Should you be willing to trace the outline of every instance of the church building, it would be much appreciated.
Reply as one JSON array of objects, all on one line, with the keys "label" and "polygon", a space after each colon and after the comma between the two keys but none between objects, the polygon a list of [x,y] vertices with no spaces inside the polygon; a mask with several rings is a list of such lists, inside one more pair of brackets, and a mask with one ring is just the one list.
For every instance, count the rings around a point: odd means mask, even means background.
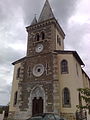
[{"label": "church building", "polygon": [[49,3],[48,0],[46,0],[46,1],[43,8],[38,20],[35,17],[32,22],[30,26],[26,27],[27,32],[28,34],[27,49],[27,53],[25,57],[14,62],[13,61],[14,69],[14,74],[13,79],[11,96],[9,112],[9,117],[18,120],[24,120],[30,117],[35,114],[52,112],[57,113],[64,117],[68,120],[76,120],[76,115],[75,117],[76,109],[76,105],[78,105],[80,101],[79,100],[79,95],[77,89],[79,88],[83,88],[90,87],[90,79],[87,74],[86,74],[82,68],[84,65],[84,63],[76,51],[68,50],[64,50],[64,44],[65,34],[63,30],[56,19],[53,13]]}]

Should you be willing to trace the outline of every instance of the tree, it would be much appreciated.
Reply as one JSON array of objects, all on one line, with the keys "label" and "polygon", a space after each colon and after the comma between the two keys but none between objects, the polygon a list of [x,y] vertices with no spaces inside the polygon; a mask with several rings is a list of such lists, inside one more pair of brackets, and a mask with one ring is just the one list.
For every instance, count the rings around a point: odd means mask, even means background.
[{"label": "tree", "polygon": [[[77,105],[77,108],[81,110],[86,109],[89,111],[89,115],[90,113],[90,89],[88,88],[80,88],[78,89],[79,95],[79,105]],[[85,102],[85,105],[82,105],[82,100],[86,101]]]}]

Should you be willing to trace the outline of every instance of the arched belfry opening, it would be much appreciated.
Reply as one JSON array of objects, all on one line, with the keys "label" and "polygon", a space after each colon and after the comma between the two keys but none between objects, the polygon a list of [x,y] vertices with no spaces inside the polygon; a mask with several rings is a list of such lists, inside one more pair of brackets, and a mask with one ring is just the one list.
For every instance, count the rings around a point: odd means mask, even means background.
[{"label": "arched belfry opening", "polygon": [[45,33],[43,32],[41,32],[41,39],[44,40],[45,38]]},{"label": "arched belfry opening", "polygon": [[44,112],[45,112],[45,93],[43,88],[39,86],[37,86],[33,88],[30,95],[30,99],[31,111],[32,115],[40,114]]}]

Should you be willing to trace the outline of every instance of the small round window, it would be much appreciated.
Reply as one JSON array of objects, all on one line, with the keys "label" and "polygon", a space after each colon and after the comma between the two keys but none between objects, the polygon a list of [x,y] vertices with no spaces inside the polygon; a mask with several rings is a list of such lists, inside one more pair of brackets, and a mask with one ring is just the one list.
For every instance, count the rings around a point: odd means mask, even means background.
[{"label": "small round window", "polygon": [[42,64],[38,64],[34,66],[33,71],[33,75],[37,77],[40,77],[44,72],[44,66]]}]

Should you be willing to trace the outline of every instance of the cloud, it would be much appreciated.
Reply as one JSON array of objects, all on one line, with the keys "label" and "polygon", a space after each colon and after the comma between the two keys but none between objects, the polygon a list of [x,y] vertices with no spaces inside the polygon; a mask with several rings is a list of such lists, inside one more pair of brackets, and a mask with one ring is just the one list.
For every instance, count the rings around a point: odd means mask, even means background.
[{"label": "cloud", "polygon": [[[77,0],[68,0],[68,3],[67,0],[60,0],[62,1],[58,0],[50,0],[51,8],[52,8],[56,18],[60,21],[61,21],[61,25],[62,23],[64,27],[66,23],[67,25],[67,21],[72,15],[73,14],[74,14],[76,9],[77,3],[81,1]],[[22,0],[24,1],[20,3],[22,4],[19,4],[22,9],[23,13],[23,14],[25,25],[30,25],[33,18],[36,13],[38,19],[38,16],[39,18],[40,13],[45,2],[45,0],[44,1],[40,0],[38,0],[37,4],[36,5],[36,0],[33,0],[33,3],[32,0]]]},{"label": "cloud", "polygon": [[2,104],[4,105],[8,103],[10,98],[11,83],[13,78],[13,67],[11,63],[18,59],[19,59],[24,56],[25,56],[26,52],[26,36],[27,36],[24,23],[22,11],[22,7],[19,5],[21,4],[20,1],[14,0],[1,0],[0,3],[0,52],[1,50],[0,55],[0,87],[0,104]]},{"label": "cloud", "polygon": [[66,30],[65,48],[70,49],[76,50],[79,54],[84,62],[86,67],[84,69],[89,76],[90,76],[90,55],[89,53],[90,49],[89,44],[90,46],[90,13],[89,15],[90,7],[89,8],[90,1],[88,0],[83,0],[81,1],[80,1],[76,8],[77,8],[75,14],[71,16],[68,20],[68,22]]},{"label": "cloud", "polygon": [[89,26],[88,28],[89,25],[85,23],[86,24],[81,24],[75,23],[73,24],[69,24],[67,31],[65,42],[66,42],[66,46],[67,45],[73,46],[71,47],[78,50],[82,50],[79,48],[83,47],[82,44],[84,36],[88,33],[89,33]]},{"label": "cloud", "polygon": [[66,31],[66,28],[65,28],[67,24],[68,20],[75,12],[77,5],[79,1],[80,0],[67,0],[69,1],[65,0],[52,0],[52,5],[54,9],[54,12],[56,17],[60,23],[64,28]]},{"label": "cloud", "polygon": [[10,94],[11,89],[11,85],[7,85],[9,84],[5,85],[2,87],[1,86],[0,93],[0,94],[4,93],[5,94]]},{"label": "cloud", "polygon": [[1,86],[0,84],[0,105],[7,105],[9,103],[11,91],[11,84],[5,84],[7,85],[3,85]]},{"label": "cloud", "polygon": [[5,64],[3,63],[8,64],[10,64],[16,59],[20,58],[22,53],[21,53],[17,51],[12,50],[14,49],[9,48],[5,48],[0,54],[0,59],[1,57],[0,62],[0,64]]},{"label": "cloud", "polygon": [[[20,5],[20,2],[15,3],[15,0],[6,0],[8,1],[2,0],[4,1],[0,1],[0,10],[1,8],[0,16],[1,20],[0,18],[0,45],[1,45],[0,47],[0,51],[3,51],[1,52],[0,53],[0,59],[1,57],[0,62],[0,64],[10,64],[15,60],[20,58],[25,55],[26,51],[26,35],[24,22],[22,12],[20,8],[22,8],[18,5]],[[5,3],[7,4],[4,4]],[[23,52],[20,52],[21,51]]]}]

